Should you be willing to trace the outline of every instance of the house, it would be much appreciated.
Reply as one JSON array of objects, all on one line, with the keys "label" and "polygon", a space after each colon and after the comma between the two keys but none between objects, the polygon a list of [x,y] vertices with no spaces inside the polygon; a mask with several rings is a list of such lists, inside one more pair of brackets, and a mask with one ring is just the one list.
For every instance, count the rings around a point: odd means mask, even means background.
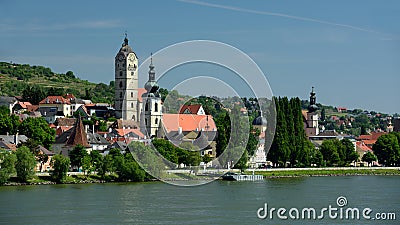
[{"label": "house", "polygon": [[54,123],[59,118],[64,118],[65,116],[65,115],[62,111],[58,111],[58,108],[56,107],[40,107],[38,110],[38,111],[44,118],[49,124]]},{"label": "house", "polygon": [[[362,141],[356,141],[356,146],[355,144],[356,150],[357,154],[358,153],[360,161],[361,161],[362,157],[368,152],[369,152],[373,153],[372,148],[368,146]],[[378,165],[380,164],[376,161],[371,163],[373,164],[371,165]],[[361,162],[365,165],[369,164],[366,162],[365,162]]]},{"label": "house", "polygon": [[106,135],[107,141],[108,139],[111,143],[120,142],[118,141],[128,144],[133,141],[148,141],[145,137],[145,135],[138,129],[127,129],[124,128],[120,129],[113,129],[107,134]]},{"label": "house", "polygon": [[180,108],[179,113],[182,114],[191,114],[202,115],[206,115],[204,110],[201,104],[196,104],[192,105],[184,105]]},{"label": "house", "polygon": [[396,117],[398,118],[394,118],[394,126],[393,131],[398,132],[400,132],[400,117]]},{"label": "house", "polygon": [[35,167],[35,171],[40,172],[48,172],[52,170],[51,161],[52,157],[56,154],[52,152],[43,147],[44,146],[39,145],[39,150],[38,148],[39,154],[46,156],[47,160],[46,161],[41,163],[42,162],[38,161]]},{"label": "house", "polygon": [[385,134],[387,134],[387,132],[371,132],[370,134],[366,135],[361,135],[356,138],[357,141],[361,141],[367,146],[371,148],[375,143],[379,137]]},{"label": "house", "polygon": [[90,116],[95,115],[95,116],[100,118],[104,118],[108,116],[111,116],[112,112],[112,108],[107,104],[103,104],[99,103],[97,104],[88,104],[79,106],[76,110],[76,112],[79,112],[81,116],[85,118],[85,119],[89,119]]},{"label": "house", "polygon": [[13,112],[13,108],[18,102],[16,98],[14,97],[0,96],[0,106],[6,106],[9,110],[10,114],[11,113]]},{"label": "house", "polygon": [[190,142],[194,144],[199,146],[199,148],[203,150],[208,149],[211,147],[213,148],[212,153],[215,158],[215,146],[213,143],[216,137],[217,133],[217,129],[214,121],[212,115],[182,114],[163,114],[161,124],[160,131],[157,136],[160,138],[165,138],[173,142],[175,145],[179,145],[184,142]]},{"label": "house", "polygon": [[137,122],[132,120],[126,120],[118,119],[108,128],[113,129],[139,129],[139,126]]},{"label": "house", "polygon": [[0,148],[11,151],[15,151],[17,149],[17,145],[27,141],[29,139],[24,135],[19,135],[18,133],[14,135],[0,135]]},{"label": "house", "polygon": [[[49,120],[53,121],[50,123],[54,123],[55,119],[55,115],[57,115],[60,117],[72,116],[71,105],[70,101],[61,96],[47,96],[47,97],[39,102],[39,110],[44,117],[47,118],[46,121]],[[48,113],[50,113],[53,115],[48,115]],[[46,113],[46,115],[44,114],[42,113]],[[54,122],[53,120],[54,117]]]},{"label": "house", "polygon": [[12,112],[16,114],[18,114],[28,111],[29,113],[28,109],[28,105],[31,109],[33,108],[29,106],[31,106],[33,105],[29,102],[25,102],[19,101],[14,105]]}]

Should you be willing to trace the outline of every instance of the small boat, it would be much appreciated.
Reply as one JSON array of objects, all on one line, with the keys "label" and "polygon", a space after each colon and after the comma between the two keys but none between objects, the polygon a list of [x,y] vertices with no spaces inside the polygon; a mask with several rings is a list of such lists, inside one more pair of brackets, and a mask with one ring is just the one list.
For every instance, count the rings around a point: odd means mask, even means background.
[{"label": "small boat", "polygon": [[236,181],[250,181],[263,180],[263,176],[261,175],[257,175],[251,174],[253,175],[239,174],[231,172],[226,172],[222,177],[223,180]]}]

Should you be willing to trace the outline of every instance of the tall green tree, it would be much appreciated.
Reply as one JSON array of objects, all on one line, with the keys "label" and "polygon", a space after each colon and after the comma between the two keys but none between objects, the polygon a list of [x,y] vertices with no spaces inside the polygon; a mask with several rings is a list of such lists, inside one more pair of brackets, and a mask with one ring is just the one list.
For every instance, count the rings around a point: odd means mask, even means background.
[{"label": "tall green tree", "polygon": [[12,174],[13,174],[16,172],[15,167],[16,159],[17,161],[16,155],[8,151],[0,149],[0,185],[5,183],[8,181]]},{"label": "tall green tree", "polygon": [[49,127],[48,123],[46,122],[44,118],[40,117],[41,118],[32,118],[30,117],[26,119],[20,124],[19,129],[20,133],[25,135],[29,138],[33,139],[39,144],[44,146],[45,148],[50,149],[52,143],[54,143],[55,139],[55,130]]},{"label": "tall green tree", "polygon": [[343,155],[341,158],[341,160],[343,163],[343,165],[348,165],[353,162],[358,160],[359,156],[357,153],[353,144],[349,139],[343,139],[339,142],[341,142],[341,147]]},{"label": "tall green tree", "polygon": [[18,125],[19,127],[20,123],[18,116],[14,115],[10,115],[9,109],[7,107],[3,106],[1,106],[0,111],[0,134],[16,134],[18,130]]},{"label": "tall green tree", "polygon": [[322,153],[324,161],[325,161],[327,166],[332,166],[337,165],[340,161],[340,157],[338,151],[338,146],[340,149],[341,145],[341,144],[339,140],[335,139],[333,140],[326,140],[321,144],[320,148],[320,152]]},{"label": "tall green tree", "polygon": [[17,178],[22,182],[26,182],[31,178],[33,177],[34,173],[34,168],[36,164],[35,156],[34,155],[27,147],[23,146],[19,148],[18,148],[16,152],[16,156],[17,160],[15,168],[17,173]]},{"label": "tall green tree", "polygon": [[381,135],[373,146],[373,151],[376,156],[377,156],[379,163],[384,165],[387,166],[394,166],[399,165],[400,153],[400,148],[398,140],[396,135],[392,133],[388,133],[390,134]]},{"label": "tall green tree", "polygon": [[56,154],[58,155],[53,156],[51,161],[51,165],[53,169],[50,174],[52,179],[53,180],[58,183],[62,183],[65,182],[68,170],[70,165],[70,159],[60,154]]},{"label": "tall green tree", "polygon": [[363,161],[368,163],[368,166],[370,166],[372,162],[376,161],[377,159],[377,157],[372,153],[368,151],[367,153],[363,155],[362,160]]},{"label": "tall green tree", "polygon": [[88,154],[84,146],[80,145],[77,145],[69,152],[69,156],[71,164],[72,167],[78,169],[78,171],[81,167],[83,163],[83,160],[85,156],[88,156]]}]

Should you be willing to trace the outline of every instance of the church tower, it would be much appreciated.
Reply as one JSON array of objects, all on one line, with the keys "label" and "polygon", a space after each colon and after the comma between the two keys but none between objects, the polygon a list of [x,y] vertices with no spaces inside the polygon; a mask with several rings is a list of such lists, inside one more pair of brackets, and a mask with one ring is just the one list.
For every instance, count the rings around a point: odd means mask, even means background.
[{"label": "church tower", "polygon": [[312,90],[310,94],[310,104],[308,108],[307,117],[307,121],[306,134],[308,137],[311,136],[315,136],[319,134],[319,123],[318,125],[319,116],[317,112],[318,108],[318,107],[316,104],[316,94],[314,91],[314,87],[312,87]]},{"label": "church tower", "polygon": [[147,90],[147,93],[144,93],[142,96],[144,106],[142,111],[141,122],[142,133],[146,134],[149,138],[158,136],[158,129],[159,131],[162,115],[162,107],[161,96],[158,90],[159,87],[155,78],[155,72],[152,57],[151,58],[151,62],[149,66],[149,78],[145,85],[145,89]]},{"label": "church tower", "polygon": [[138,99],[138,60],[136,55],[128,44],[127,34],[121,47],[115,58],[115,108],[116,118],[120,118],[124,120],[131,120],[138,121],[137,103]]}]

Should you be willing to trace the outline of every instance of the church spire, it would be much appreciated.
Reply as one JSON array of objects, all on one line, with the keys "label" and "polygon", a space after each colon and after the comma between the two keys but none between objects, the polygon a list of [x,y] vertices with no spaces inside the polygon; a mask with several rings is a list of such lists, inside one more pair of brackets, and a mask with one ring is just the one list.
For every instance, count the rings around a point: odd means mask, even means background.
[{"label": "church spire", "polygon": [[312,89],[310,93],[310,104],[308,108],[309,112],[315,112],[318,108],[318,106],[316,104],[316,94],[314,90],[314,87],[312,87]]},{"label": "church spire", "polygon": [[124,43],[122,45],[123,47],[128,45],[128,42],[127,33],[125,30],[125,34]]},{"label": "church spire", "polygon": [[151,55],[149,69],[149,73],[148,71],[149,77],[149,78],[145,85],[145,89],[146,89],[148,93],[158,94],[158,91],[159,87],[155,78],[155,71],[154,69],[155,67],[153,63],[152,52]]}]

